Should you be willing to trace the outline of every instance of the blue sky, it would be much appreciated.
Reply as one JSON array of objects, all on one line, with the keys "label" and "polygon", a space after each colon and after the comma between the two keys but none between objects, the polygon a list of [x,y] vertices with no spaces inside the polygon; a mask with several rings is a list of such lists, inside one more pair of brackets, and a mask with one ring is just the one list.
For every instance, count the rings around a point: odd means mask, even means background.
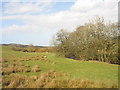
[{"label": "blue sky", "polygon": [[96,16],[96,15],[101,16],[103,16],[107,22],[108,21],[117,22],[117,4],[118,0],[93,0],[71,0],[66,2],[65,0],[59,1],[61,0],[51,0],[43,1],[37,0],[33,2],[32,0],[28,1],[26,0],[22,1],[18,0],[19,1],[11,0],[11,2],[4,2],[0,3],[2,6],[0,10],[0,11],[2,14],[2,27],[0,27],[2,31],[2,40],[0,43],[13,43],[24,44],[28,44],[32,43],[34,45],[38,45],[47,46],[51,45],[51,41],[53,37],[59,29],[64,29],[68,31],[74,31],[77,26],[82,25],[88,21],[90,19]]},{"label": "blue sky", "polygon": [[[49,14],[56,13],[62,11],[64,11],[70,8],[74,3],[75,2],[57,2],[53,3],[53,5],[54,6],[50,7],[50,11],[48,8],[49,11],[46,10],[42,12],[34,12],[34,11],[30,14],[34,16],[36,15],[45,14]],[[2,27],[10,26],[11,25],[15,24],[19,25],[23,25],[25,23],[20,20],[14,19],[10,19],[12,20],[3,20],[2,23]],[[8,3],[4,2],[6,3],[3,2],[3,8],[2,8],[4,12],[4,9],[8,9],[4,7],[7,5],[5,4],[10,4],[7,2]],[[3,12],[3,16],[7,16],[10,14],[6,13],[4,14]],[[14,4],[18,3],[20,2],[16,2]],[[11,13],[10,16],[12,16]],[[14,15],[16,15],[15,13]],[[17,15],[19,15],[18,13]]]}]

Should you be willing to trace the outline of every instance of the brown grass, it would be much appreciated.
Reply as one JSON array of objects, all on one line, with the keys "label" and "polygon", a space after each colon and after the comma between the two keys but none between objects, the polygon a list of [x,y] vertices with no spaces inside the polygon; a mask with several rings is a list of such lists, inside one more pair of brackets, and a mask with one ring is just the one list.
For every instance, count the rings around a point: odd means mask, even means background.
[{"label": "brown grass", "polygon": [[2,62],[8,62],[8,60],[6,59],[2,59]]},{"label": "brown grass", "polygon": [[13,62],[15,63],[5,64],[3,65],[2,74],[5,75],[5,74],[8,75],[12,73],[23,72],[28,72],[28,69],[29,65],[25,64],[27,65],[23,65],[19,62]]},{"label": "brown grass", "polygon": [[32,68],[32,72],[38,72],[39,70],[39,69],[38,65],[36,65]]},{"label": "brown grass", "polygon": [[40,76],[28,76],[16,74],[11,74],[7,77],[9,77],[9,79],[4,79],[2,84],[5,89],[5,87],[8,88],[117,88],[117,86],[113,84],[114,85],[108,86],[107,83],[101,82],[92,82],[88,80],[76,79],[59,79],[65,75],[67,74],[61,72],[57,72],[53,70],[50,70],[50,71],[40,74]]},{"label": "brown grass", "polygon": [[[27,65],[23,65],[23,64],[19,62],[22,61],[34,60],[38,60],[48,63],[46,62],[50,62],[48,61],[46,56],[42,55],[43,56],[36,56],[20,58],[19,57],[17,58],[11,58],[10,60],[16,61],[17,62],[13,62],[9,64],[3,64],[2,67],[3,65],[2,71],[3,77],[2,84],[3,88],[117,88],[117,86],[118,85],[114,84],[110,86],[106,85],[108,84],[104,82],[92,82],[88,80],[76,79],[66,79],[63,77],[67,77],[70,75],[60,72],[56,72],[55,70],[51,70],[47,72],[43,73],[38,76],[28,76],[16,74],[18,72],[28,72],[28,69],[30,66],[26,64]],[[39,72],[40,70],[38,66],[39,65],[35,65],[31,70],[33,72]],[[52,65],[54,65],[57,63],[55,62],[51,62]],[[7,62],[7,59],[4,59],[4,62]],[[7,78],[4,77],[8,76],[7,77]]]},{"label": "brown grass", "polygon": [[2,75],[6,74],[7,75],[11,74],[12,72],[13,74],[13,68],[8,68],[10,69],[6,68],[2,68]]}]

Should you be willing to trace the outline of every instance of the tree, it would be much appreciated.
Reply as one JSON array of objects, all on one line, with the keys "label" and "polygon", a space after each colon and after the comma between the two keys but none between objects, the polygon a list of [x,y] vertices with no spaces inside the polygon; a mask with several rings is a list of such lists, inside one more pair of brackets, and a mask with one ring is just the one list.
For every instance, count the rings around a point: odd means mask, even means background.
[{"label": "tree", "polygon": [[83,26],[79,26],[74,32],[69,33],[64,30],[60,30],[56,35],[56,40],[55,38],[56,46],[55,44],[57,52],[66,57],[74,57],[74,59],[85,60],[96,60],[104,62],[113,63],[119,63],[118,56],[118,38],[117,24],[111,23],[106,24],[104,21],[104,18],[97,17],[91,21],[87,23]]}]

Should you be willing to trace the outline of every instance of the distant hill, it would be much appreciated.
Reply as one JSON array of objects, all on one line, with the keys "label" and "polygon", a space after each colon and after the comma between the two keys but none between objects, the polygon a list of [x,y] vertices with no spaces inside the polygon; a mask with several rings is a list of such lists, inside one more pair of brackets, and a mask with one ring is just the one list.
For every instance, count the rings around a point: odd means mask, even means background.
[{"label": "distant hill", "polygon": [[[5,46],[11,46],[22,47],[26,47],[30,45],[26,45],[20,44],[11,43],[9,44],[0,44],[0,45]],[[52,46],[35,46],[33,47],[40,48],[47,48]]]}]

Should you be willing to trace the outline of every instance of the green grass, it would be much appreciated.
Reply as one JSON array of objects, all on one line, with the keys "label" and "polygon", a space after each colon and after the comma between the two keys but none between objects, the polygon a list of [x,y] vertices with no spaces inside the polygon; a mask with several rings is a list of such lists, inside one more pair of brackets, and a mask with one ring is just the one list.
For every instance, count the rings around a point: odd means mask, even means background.
[{"label": "green grass", "polygon": [[[58,57],[55,53],[29,53],[19,52],[11,50],[12,47],[8,46],[3,46],[2,49],[2,53],[3,59],[7,58],[7,59],[15,57],[24,57],[31,56],[46,55],[48,60],[51,61],[47,63],[36,60],[24,61],[20,61],[24,64],[27,64],[31,66],[29,67],[34,67],[32,66],[37,65],[39,66],[41,71],[39,72],[28,72],[24,73],[22,72],[18,74],[31,75],[38,75],[44,72],[46,72],[50,70],[54,70],[64,72],[70,74],[70,77],[67,78],[72,78],[72,79],[74,78],[87,79],[91,81],[105,82],[110,85],[113,84],[119,85],[118,84],[118,65],[103,63],[104,62],[90,61],[79,61],[75,60],[62,57]],[[52,64],[52,62],[56,62],[56,64]]]}]

